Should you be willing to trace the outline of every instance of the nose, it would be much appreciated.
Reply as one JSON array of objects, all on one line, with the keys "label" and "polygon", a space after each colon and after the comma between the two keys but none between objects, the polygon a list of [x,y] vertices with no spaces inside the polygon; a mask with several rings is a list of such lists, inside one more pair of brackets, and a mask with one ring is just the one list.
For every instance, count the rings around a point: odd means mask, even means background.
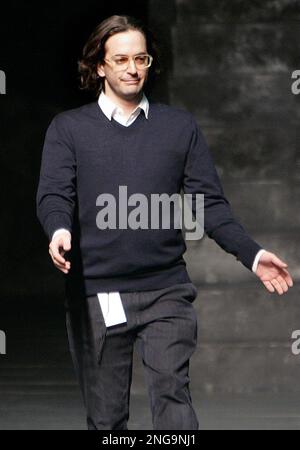
[{"label": "nose", "polygon": [[136,73],[137,71],[134,60],[132,57],[129,61],[129,62],[128,66],[127,71],[131,73]]}]

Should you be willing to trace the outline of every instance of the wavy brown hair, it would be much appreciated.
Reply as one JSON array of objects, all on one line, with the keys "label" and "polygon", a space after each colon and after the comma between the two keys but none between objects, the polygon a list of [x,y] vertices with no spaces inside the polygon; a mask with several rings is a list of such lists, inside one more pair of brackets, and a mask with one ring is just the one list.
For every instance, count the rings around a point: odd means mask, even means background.
[{"label": "wavy brown hair", "polygon": [[97,65],[102,62],[105,55],[105,44],[109,37],[117,33],[132,30],[140,31],[144,36],[146,40],[147,50],[153,57],[153,62],[149,70],[147,82],[148,89],[153,84],[157,76],[161,72],[160,61],[160,52],[154,36],[150,30],[138,19],[134,17],[126,15],[114,15],[105,19],[97,26],[88,39],[83,49],[81,58],[78,62],[78,69],[80,77],[80,89],[92,91],[97,97],[103,88],[104,84],[104,78],[99,76],[97,72]]}]

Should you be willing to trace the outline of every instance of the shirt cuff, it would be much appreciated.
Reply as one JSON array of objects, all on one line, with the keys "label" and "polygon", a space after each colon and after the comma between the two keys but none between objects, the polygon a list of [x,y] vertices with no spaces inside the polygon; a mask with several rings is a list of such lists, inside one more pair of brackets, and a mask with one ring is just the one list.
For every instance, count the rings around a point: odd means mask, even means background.
[{"label": "shirt cuff", "polygon": [[261,255],[267,250],[263,249],[260,249],[262,250],[259,250],[255,257],[252,268],[252,271],[255,273],[257,269],[258,263]]},{"label": "shirt cuff", "polygon": [[70,235],[71,237],[71,234],[69,230],[63,228],[59,228],[61,229],[58,229],[54,232],[52,236],[52,241],[56,235],[61,233],[62,232],[68,232]]}]

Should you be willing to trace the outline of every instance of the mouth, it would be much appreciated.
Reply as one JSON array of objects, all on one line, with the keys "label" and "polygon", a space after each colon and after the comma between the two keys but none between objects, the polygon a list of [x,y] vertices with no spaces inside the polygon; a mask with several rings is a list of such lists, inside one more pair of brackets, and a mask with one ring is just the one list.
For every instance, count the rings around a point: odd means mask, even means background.
[{"label": "mouth", "polygon": [[139,80],[121,80],[124,82],[128,84],[138,84]]}]

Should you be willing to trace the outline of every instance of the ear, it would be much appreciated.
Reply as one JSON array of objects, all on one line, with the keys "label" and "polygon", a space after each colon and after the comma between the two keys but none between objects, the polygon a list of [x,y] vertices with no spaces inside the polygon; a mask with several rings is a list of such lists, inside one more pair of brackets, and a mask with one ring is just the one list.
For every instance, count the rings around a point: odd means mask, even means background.
[{"label": "ear", "polygon": [[105,66],[101,63],[97,65],[97,72],[100,77],[105,77],[104,67]]}]

